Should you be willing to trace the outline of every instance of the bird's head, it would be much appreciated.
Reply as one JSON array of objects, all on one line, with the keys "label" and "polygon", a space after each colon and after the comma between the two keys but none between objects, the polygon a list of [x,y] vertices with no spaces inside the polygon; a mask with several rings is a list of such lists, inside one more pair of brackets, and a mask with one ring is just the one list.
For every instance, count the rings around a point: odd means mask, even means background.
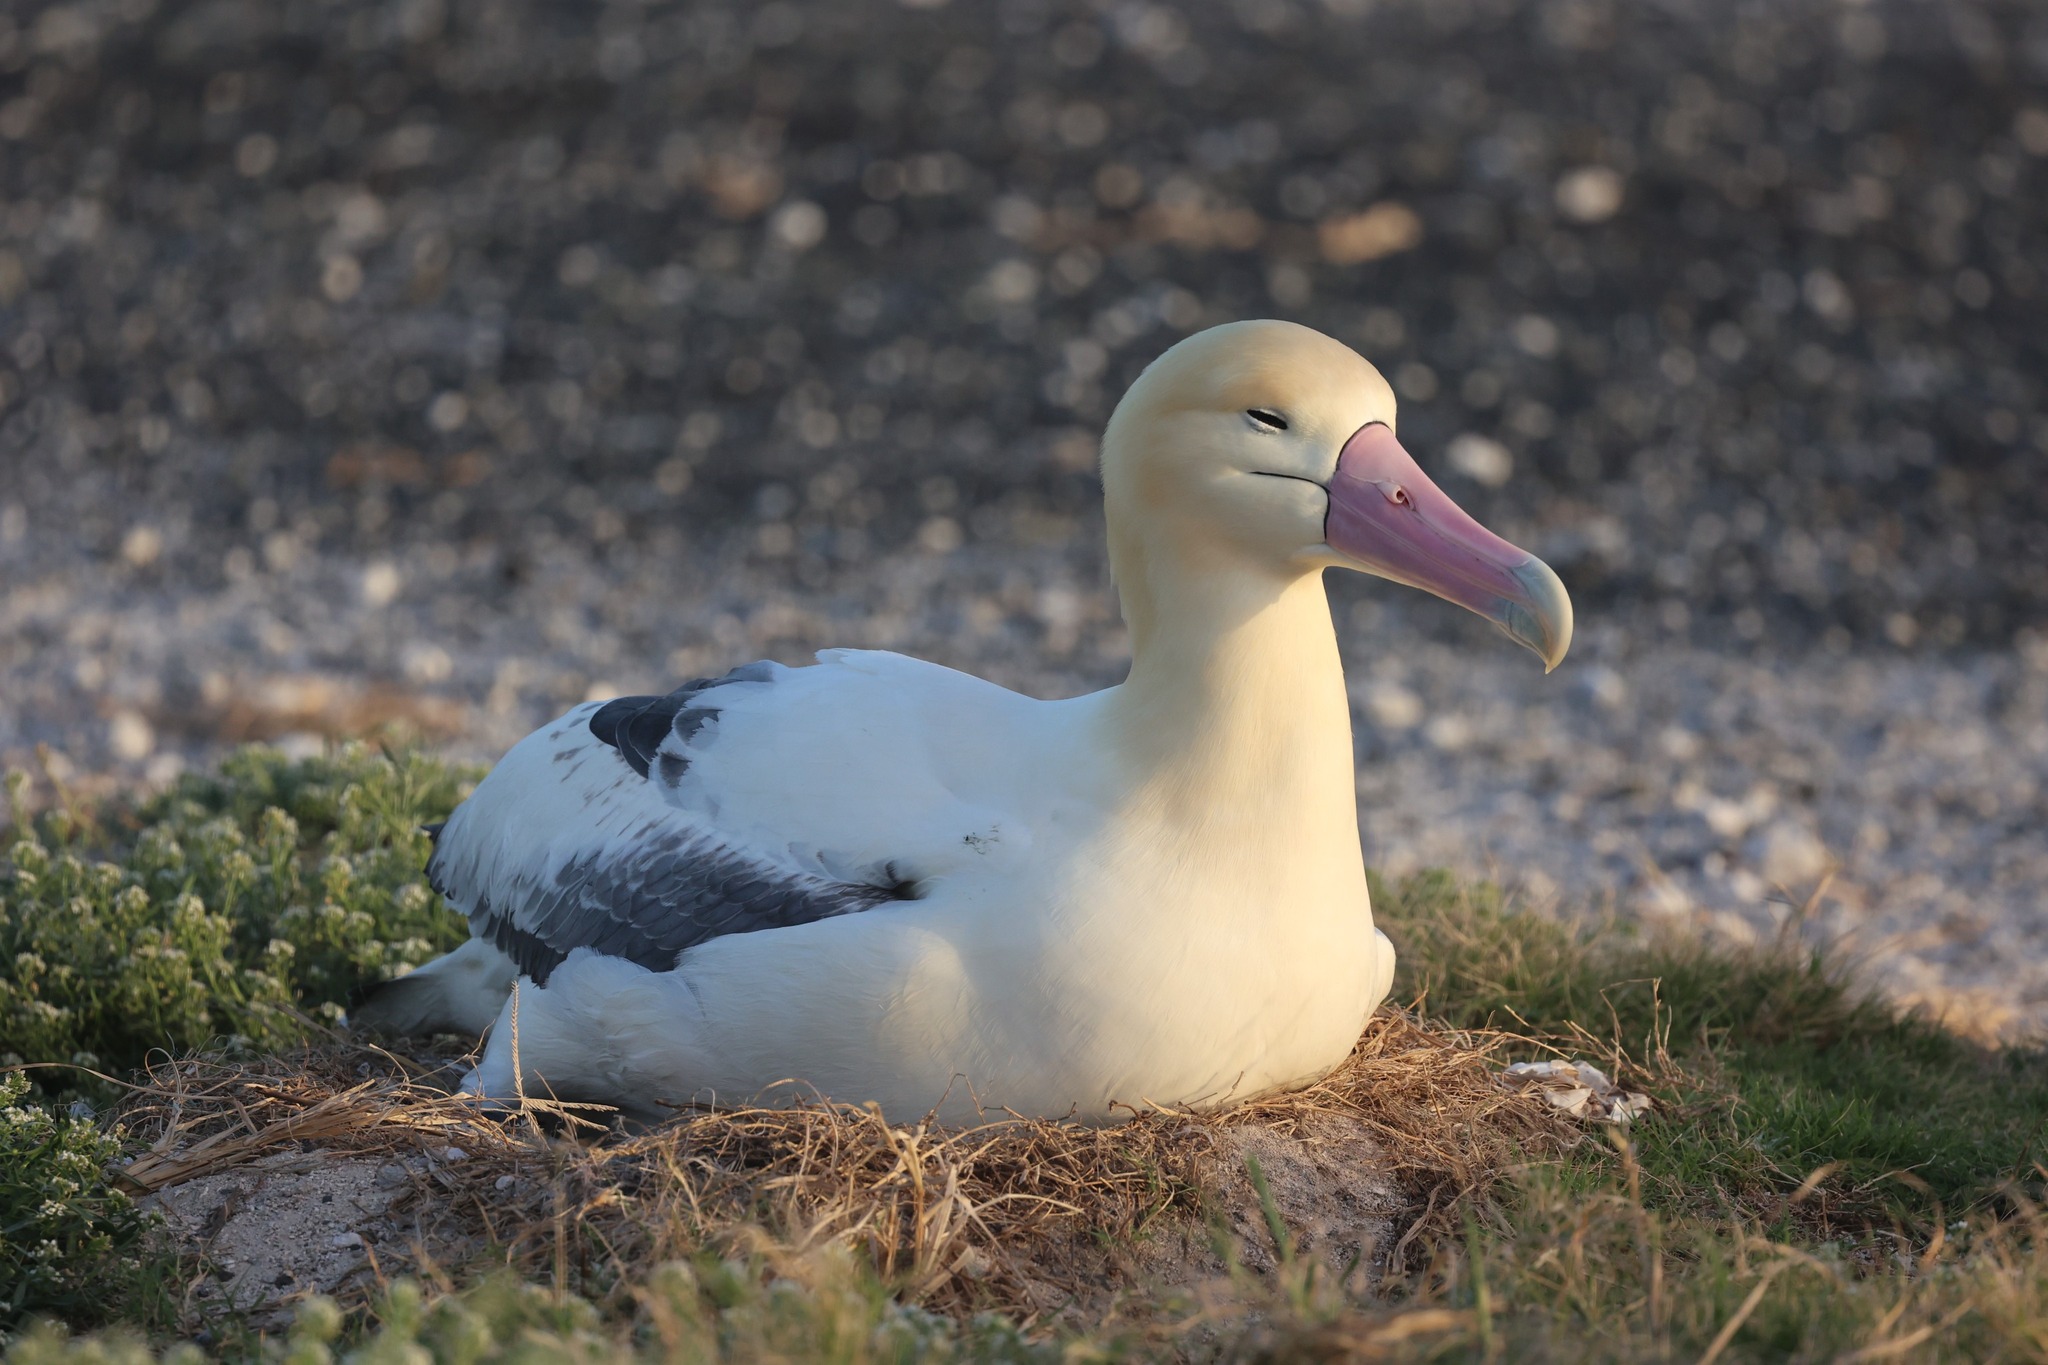
[{"label": "bird's head", "polygon": [[1396,439],[1396,400],[1388,383],[1370,363],[1336,340],[1294,323],[1265,320],[1220,325],[1183,340],[1153,362],[1119,402],[1104,437],[1103,476],[1112,527],[1137,521],[1183,545],[1281,573],[1306,574],[1337,565],[1420,588],[1483,616],[1554,668],[1568,650],[1573,628],[1572,606],[1560,580],[1541,560],[1485,529],[1439,489]]}]

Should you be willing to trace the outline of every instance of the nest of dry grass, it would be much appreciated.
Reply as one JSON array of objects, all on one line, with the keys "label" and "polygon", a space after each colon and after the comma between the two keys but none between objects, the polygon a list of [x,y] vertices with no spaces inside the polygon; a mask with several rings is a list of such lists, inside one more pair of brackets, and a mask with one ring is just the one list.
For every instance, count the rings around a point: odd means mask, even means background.
[{"label": "nest of dry grass", "polygon": [[1129,1240],[1163,1217],[1196,1223],[1246,1130],[1287,1141],[1334,1119],[1370,1134],[1380,1177],[1394,1181],[1408,1201],[1399,1243],[1379,1263],[1392,1270],[1511,1167],[1566,1150],[1580,1132],[1547,1105],[1499,1086],[1500,1053],[1514,1035],[1457,1031],[1388,1009],[1373,1018],[1347,1062],[1318,1085],[1214,1115],[1156,1110],[1107,1129],[1001,1115],[970,1129],[888,1121],[875,1109],[817,1101],[784,1108],[689,1110],[656,1127],[633,1130],[602,1108],[531,1101],[515,1112],[494,1112],[447,1093],[448,1068],[334,1037],[297,1055],[243,1063],[201,1058],[156,1066],[125,1108],[127,1127],[149,1145],[122,1173],[136,1192],[152,1192],[292,1152],[392,1160],[408,1183],[384,1212],[385,1232],[367,1252],[369,1285],[401,1272],[451,1284],[493,1264],[623,1307],[631,1270],[710,1249],[742,1250],[765,1233],[800,1246],[835,1238],[864,1249],[888,1284],[938,1312],[1000,1309],[1028,1321],[1053,1297],[1072,1302],[1118,1289],[1114,1257],[1076,1253]]}]

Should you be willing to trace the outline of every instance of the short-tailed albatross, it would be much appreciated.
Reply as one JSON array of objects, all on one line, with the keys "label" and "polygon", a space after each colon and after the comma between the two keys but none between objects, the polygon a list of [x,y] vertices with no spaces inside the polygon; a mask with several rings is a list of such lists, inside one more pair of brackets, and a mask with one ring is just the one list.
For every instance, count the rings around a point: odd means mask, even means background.
[{"label": "short-tailed albatross", "polygon": [[440,830],[428,875],[472,928],[463,947],[374,991],[352,1018],[382,1031],[489,1033],[466,1089],[492,1099],[545,1093],[652,1113],[667,1103],[818,1093],[909,1120],[935,1108],[955,1120],[989,1108],[1102,1122],[1148,1105],[1214,1107],[1313,1082],[1340,1064],[1390,987],[1395,953],[1372,921],[1356,814],[1350,712],[1322,571],[1344,567],[1422,589],[1483,615],[1554,668],[1573,632],[1569,597],[1548,566],[1479,526],[1427,477],[1396,439],[1396,399],[1376,368],[1338,342],[1290,322],[1248,321],[1205,330],[1160,355],[1117,404],[1101,446],[1111,565],[1133,651],[1125,683],[1074,699],[1042,701],[894,652],[825,650],[813,667],[754,663],[668,693],[581,704],[516,745]]}]

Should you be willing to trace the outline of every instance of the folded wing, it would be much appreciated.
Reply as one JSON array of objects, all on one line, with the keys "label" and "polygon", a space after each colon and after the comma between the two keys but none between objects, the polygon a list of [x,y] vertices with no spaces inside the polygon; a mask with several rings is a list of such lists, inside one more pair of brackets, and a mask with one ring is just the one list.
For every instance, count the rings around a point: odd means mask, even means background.
[{"label": "folded wing", "polygon": [[791,926],[916,897],[916,886],[895,859],[866,859],[719,822],[716,792],[681,789],[726,708],[770,705],[780,666],[754,663],[718,679],[693,681],[666,695],[584,704],[519,744],[446,824],[427,870],[433,886],[469,918],[474,935],[498,948],[539,985],[578,947],[630,960],[651,970],[668,971],[687,948],[722,935]]}]

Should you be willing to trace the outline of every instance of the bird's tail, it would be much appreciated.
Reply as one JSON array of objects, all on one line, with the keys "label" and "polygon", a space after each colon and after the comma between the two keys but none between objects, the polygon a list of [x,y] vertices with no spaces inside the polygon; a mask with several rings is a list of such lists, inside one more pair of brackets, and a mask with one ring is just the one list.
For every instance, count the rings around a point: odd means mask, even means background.
[{"label": "bird's tail", "polygon": [[351,1029],[397,1036],[423,1036],[440,1033],[480,1036],[496,1021],[519,970],[510,958],[486,942],[472,938],[457,949],[407,974],[366,988],[348,1004],[347,1018]]}]

